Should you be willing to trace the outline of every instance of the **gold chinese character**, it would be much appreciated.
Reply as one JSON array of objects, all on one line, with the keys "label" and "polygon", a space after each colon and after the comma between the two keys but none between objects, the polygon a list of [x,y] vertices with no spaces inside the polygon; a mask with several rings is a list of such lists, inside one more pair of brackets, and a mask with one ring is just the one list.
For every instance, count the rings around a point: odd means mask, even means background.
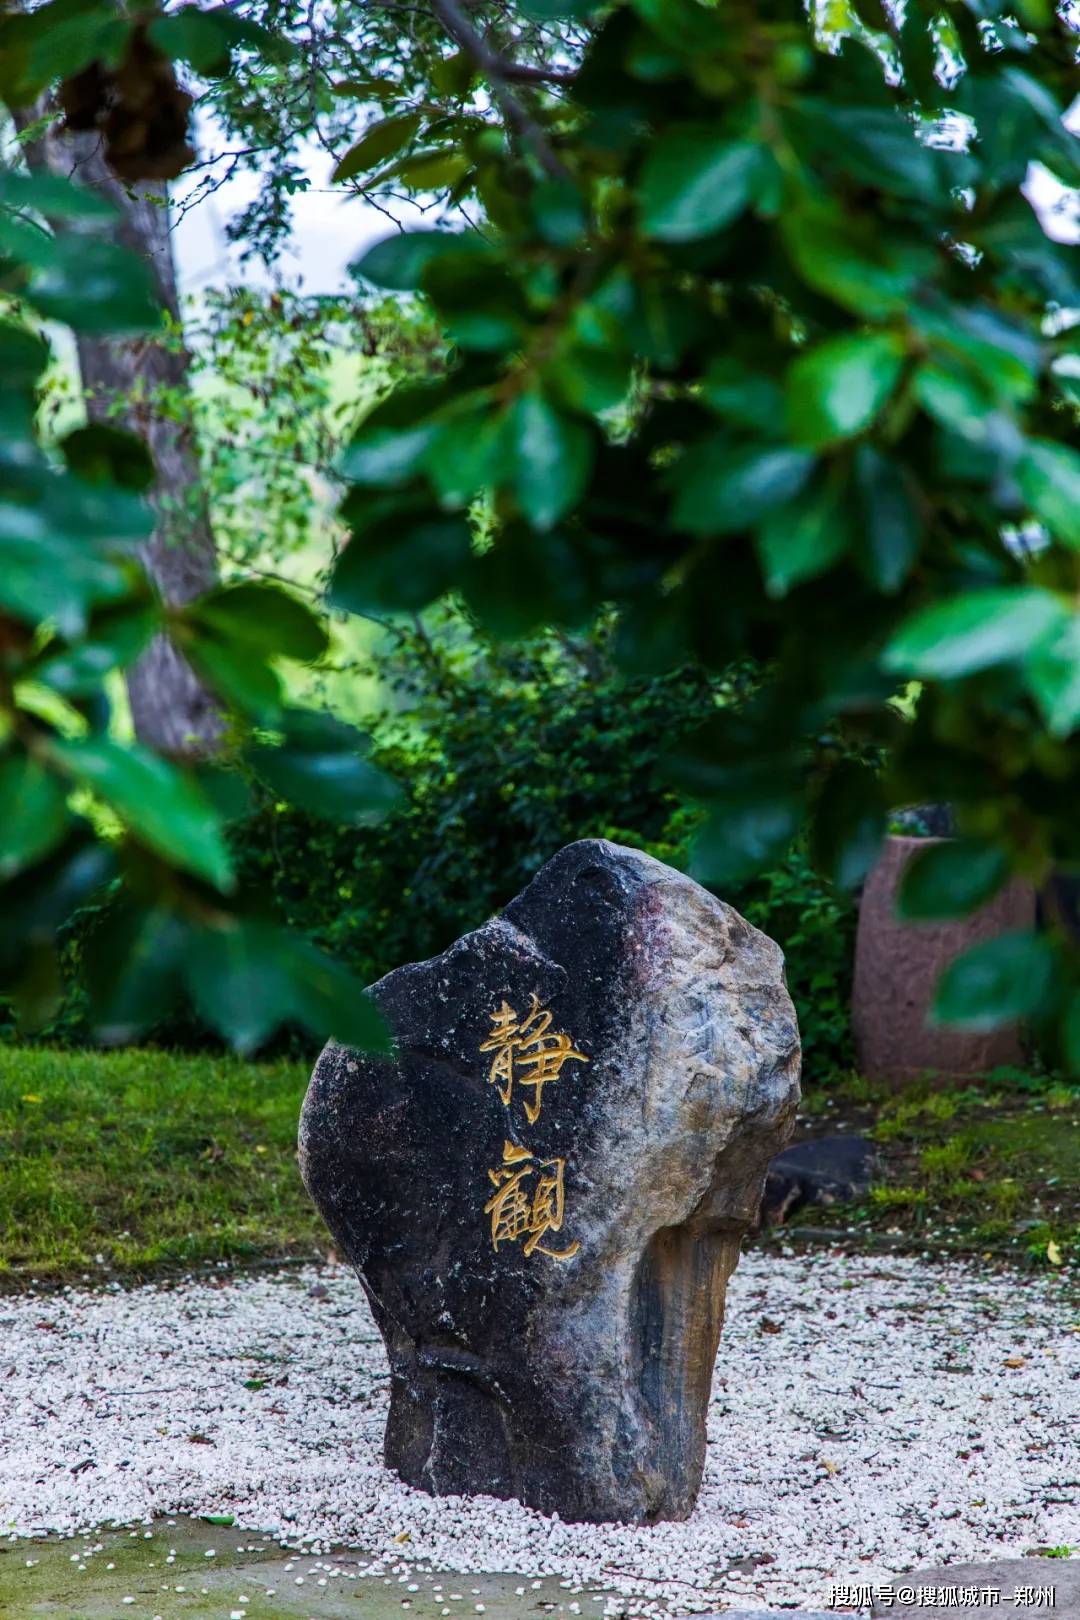
[{"label": "gold chinese character", "polygon": [[525,1102],[525,1114],[529,1123],[535,1123],[541,1112],[543,1086],[558,1079],[563,1063],[572,1059],[588,1063],[589,1058],[575,1049],[569,1036],[551,1031],[552,1014],[542,1008],[538,997],[533,993],[530,997],[530,1011],[522,1020],[505,1000],[498,1011],[489,1015],[493,1028],[490,1037],[480,1045],[480,1052],[494,1052],[488,1076],[489,1082],[497,1085],[501,1101],[509,1107],[516,1078],[520,1085],[533,1088],[533,1099]]},{"label": "gold chinese character", "polygon": [[[541,1241],[545,1234],[561,1230],[564,1213],[564,1160],[560,1158],[537,1162],[530,1151],[504,1140],[502,1167],[487,1172],[497,1190],[484,1206],[484,1213],[490,1215],[492,1247],[497,1250],[501,1242],[513,1243],[524,1236],[523,1252],[527,1257],[538,1251],[558,1260],[569,1259],[579,1251],[580,1243],[576,1241],[562,1252],[546,1247]],[[533,1175],[536,1179],[529,1188],[525,1185]]]}]

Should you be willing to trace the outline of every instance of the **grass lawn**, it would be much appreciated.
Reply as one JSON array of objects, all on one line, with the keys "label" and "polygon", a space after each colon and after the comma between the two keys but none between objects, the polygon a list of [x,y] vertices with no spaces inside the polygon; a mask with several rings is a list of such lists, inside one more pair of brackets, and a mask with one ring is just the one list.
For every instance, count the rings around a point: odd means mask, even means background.
[{"label": "grass lawn", "polygon": [[292,1062],[251,1063],[228,1057],[137,1049],[108,1052],[76,1052],[0,1045],[0,1285],[123,1272],[129,1276],[226,1260],[310,1253],[328,1239],[300,1181],[295,1152],[297,1119],[311,1066]]},{"label": "grass lawn", "polygon": [[[0,1288],[22,1287],[29,1281],[133,1279],[225,1261],[235,1264],[325,1252],[330,1241],[301,1184],[295,1157],[296,1125],[310,1065],[292,1062],[252,1063],[229,1057],[138,1049],[108,1052],[73,1052],[0,1045]],[[881,1181],[859,1205],[809,1208],[766,1239],[784,1244],[806,1227],[808,1238],[999,1257],[1050,1266],[1080,1266],[1080,1089],[1010,1072],[950,1091],[917,1086],[892,1095],[853,1075],[807,1092],[799,1135],[857,1131],[873,1136],[882,1158]]]},{"label": "grass lawn", "polygon": [[888,1240],[891,1246],[1010,1257],[1048,1266],[1080,1266],[1080,1087],[1014,1070],[1001,1070],[981,1080],[944,1090],[929,1083],[911,1085],[898,1094],[874,1086],[855,1074],[804,1097],[806,1135],[858,1130],[874,1139],[882,1165],[881,1180],[864,1203],[827,1210],[809,1209],[795,1220],[809,1226],[842,1226],[850,1239]]}]

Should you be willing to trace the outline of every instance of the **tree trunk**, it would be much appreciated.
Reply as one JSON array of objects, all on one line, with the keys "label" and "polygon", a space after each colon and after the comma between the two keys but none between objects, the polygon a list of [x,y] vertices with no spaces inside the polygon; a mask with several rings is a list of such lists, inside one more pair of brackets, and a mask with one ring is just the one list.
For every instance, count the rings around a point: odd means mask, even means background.
[{"label": "tree trunk", "polygon": [[[142,554],[143,564],[166,605],[179,606],[212,587],[217,577],[216,555],[196,446],[185,408],[189,393],[190,356],[184,348],[164,182],[122,183],[106,166],[98,133],[66,134],[54,128],[24,148],[30,167],[74,177],[112,202],[119,210],[116,238],[149,262],[163,308],[169,313],[173,329],[172,340],[149,334],[126,340],[78,336],[76,347],[90,421],[110,421],[140,434],[149,445],[158,473],[151,498],[157,522]],[[178,754],[204,753],[215,746],[223,730],[218,704],[168,638],[160,635],[128,672],[128,687],[135,732],[141,740],[161,753]],[[158,407],[162,389],[170,391],[179,404],[178,421]],[[41,112],[40,106],[17,120],[23,127]]]}]

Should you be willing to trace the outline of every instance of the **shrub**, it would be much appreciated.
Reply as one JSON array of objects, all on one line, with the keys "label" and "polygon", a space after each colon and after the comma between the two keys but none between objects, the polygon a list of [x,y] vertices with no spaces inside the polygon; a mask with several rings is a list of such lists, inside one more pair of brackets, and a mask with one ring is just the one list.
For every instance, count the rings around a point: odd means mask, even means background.
[{"label": "shrub", "polygon": [[[622,678],[608,659],[605,632],[581,639],[542,637],[509,650],[480,642],[449,619],[438,636],[419,629],[401,634],[395,653],[379,665],[401,705],[376,727],[375,761],[400,781],[402,807],[377,827],[338,827],[263,795],[236,834],[243,879],[266,892],[284,918],[373,980],[401,963],[431,956],[506,904],[562,845],[580,837],[602,837],[637,847],[683,869],[696,816],[665,782],[662,760],[670,745],[747,688],[749,673],[736,670],[720,680],[691,669],[655,678]],[[802,1026],[806,1074],[812,1079],[851,1064],[848,1010],[854,922],[852,904],[814,871],[800,843],[773,872],[722,896],[785,948],[789,983]]]}]

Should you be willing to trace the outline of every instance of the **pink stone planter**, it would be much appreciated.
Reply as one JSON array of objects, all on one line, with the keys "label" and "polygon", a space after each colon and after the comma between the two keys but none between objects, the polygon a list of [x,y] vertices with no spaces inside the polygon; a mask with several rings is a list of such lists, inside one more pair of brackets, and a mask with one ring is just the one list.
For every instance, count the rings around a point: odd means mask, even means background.
[{"label": "pink stone planter", "polygon": [[907,861],[920,849],[938,840],[892,834],[887,838],[881,858],[868,877],[862,895],[856,940],[852,1016],[857,1057],[861,1070],[870,1077],[898,1085],[930,1069],[945,1078],[964,1078],[1002,1065],[1023,1063],[1025,1056],[1020,1030],[1014,1025],[989,1033],[953,1032],[928,1025],[927,1016],[939,974],[957,956],[974,945],[1004,933],[1035,926],[1035,891],[1014,879],[983,909],[962,921],[938,923],[900,922],[895,915],[895,896]]}]

